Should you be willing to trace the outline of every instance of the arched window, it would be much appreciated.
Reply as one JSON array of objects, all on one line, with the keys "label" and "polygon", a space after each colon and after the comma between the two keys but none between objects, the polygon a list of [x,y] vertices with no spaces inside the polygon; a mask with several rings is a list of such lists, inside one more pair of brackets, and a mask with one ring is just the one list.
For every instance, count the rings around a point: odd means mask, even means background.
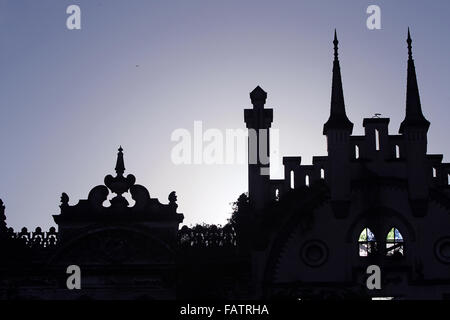
[{"label": "arched window", "polygon": [[437,172],[436,168],[433,167],[432,170],[432,177],[435,178],[437,177]]},{"label": "arched window", "polygon": [[404,254],[404,242],[403,237],[397,228],[393,227],[394,228],[391,228],[387,235],[386,240],[386,255],[389,256],[403,256]]},{"label": "arched window", "polygon": [[361,233],[358,240],[359,244],[359,256],[364,257],[369,256],[375,253],[376,251],[376,240],[374,235],[370,229],[368,228],[364,228]]},{"label": "arched window", "polygon": [[275,192],[275,201],[279,201],[279,189],[276,189]]},{"label": "arched window", "polygon": [[396,159],[399,159],[400,157],[400,149],[399,145],[396,145],[395,147]]},{"label": "arched window", "polygon": [[325,171],[322,167],[320,170],[320,173],[321,179],[325,179]]},{"label": "arched window", "polygon": [[310,175],[306,175],[305,178],[305,185],[308,186],[310,185],[309,176]]}]

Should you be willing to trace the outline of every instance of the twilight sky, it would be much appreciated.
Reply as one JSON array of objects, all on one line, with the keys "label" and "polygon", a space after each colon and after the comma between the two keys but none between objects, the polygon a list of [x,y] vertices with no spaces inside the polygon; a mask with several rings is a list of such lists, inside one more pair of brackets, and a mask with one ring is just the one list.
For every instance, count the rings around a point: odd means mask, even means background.
[{"label": "twilight sky", "polygon": [[[258,85],[268,92],[267,106],[274,108],[274,128],[280,129],[280,154],[285,155],[302,155],[302,165],[311,163],[313,155],[326,155],[326,142],[321,129],[328,117],[330,97],[333,29],[337,27],[340,44],[340,57],[347,114],[355,125],[354,134],[362,134],[362,119],[378,113],[391,118],[390,133],[395,135],[404,116],[407,60],[406,36],[407,26],[411,27],[413,50],[424,114],[430,122],[428,153],[444,153],[444,161],[449,161],[448,125],[450,117],[450,27],[450,1],[374,0],[319,1],[212,0],[0,0],[0,197],[5,202],[8,225],[16,228],[54,225],[51,215],[58,214],[61,191],[68,193],[72,205],[86,198],[91,188],[102,183],[106,174],[113,173],[118,145],[124,146],[126,171],[135,175],[138,183],[147,186],[151,195],[166,204],[168,193],[177,190],[179,211],[185,214],[185,223],[225,223],[231,212],[230,203],[247,190],[247,169],[245,165],[176,165],[171,162],[171,132],[181,127],[193,131],[194,121],[203,121],[203,128],[232,129],[245,128],[242,108],[251,106],[248,93]],[[80,5],[82,14],[82,30],[66,29],[66,8],[72,4]],[[368,30],[366,9],[371,3],[381,6],[382,30]]]}]

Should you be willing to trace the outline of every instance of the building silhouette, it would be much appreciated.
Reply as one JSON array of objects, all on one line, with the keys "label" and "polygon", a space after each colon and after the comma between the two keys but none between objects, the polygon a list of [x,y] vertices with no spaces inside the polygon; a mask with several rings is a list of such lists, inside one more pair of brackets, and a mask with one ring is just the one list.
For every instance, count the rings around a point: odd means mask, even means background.
[{"label": "building silhouette", "polygon": [[[179,228],[184,216],[177,212],[177,199],[174,191],[169,195],[167,205],[151,197],[146,187],[136,184],[135,176],[125,173],[123,149],[119,148],[114,175],[105,176],[104,184],[93,188],[86,199],[71,207],[67,193],[61,196],[60,214],[53,216],[57,227],[44,232],[38,227],[33,233],[24,228],[19,232],[7,227],[4,204],[0,201],[0,299],[306,299],[365,299],[388,297],[399,299],[446,299],[450,297],[450,163],[442,163],[443,155],[427,154],[427,134],[430,124],[423,114],[412,53],[411,38],[408,30],[407,88],[405,117],[400,126],[398,134],[388,134],[389,118],[381,118],[377,115],[363,120],[365,134],[361,136],[352,135],[353,124],[346,115],[336,32],[334,36],[334,53],[330,115],[323,128],[323,133],[327,138],[328,155],[313,157],[312,165],[301,165],[301,157],[283,157],[285,179],[271,180],[267,174],[270,164],[259,161],[248,165],[248,195],[242,194],[236,202],[230,222],[224,226],[199,225]],[[273,110],[265,107],[267,93],[258,86],[249,94],[253,108],[244,110],[246,127],[264,133],[257,136],[257,152],[262,145],[269,155],[268,137],[273,119]],[[82,271],[82,290],[69,290],[66,285],[68,265],[79,265]],[[366,284],[369,265],[378,265],[381,271],[381,289],[369,290]],[[110,192],[116,194],[108,208],[103,204]],[[123,194],[128,192],[136,203],[131,207]]]}]

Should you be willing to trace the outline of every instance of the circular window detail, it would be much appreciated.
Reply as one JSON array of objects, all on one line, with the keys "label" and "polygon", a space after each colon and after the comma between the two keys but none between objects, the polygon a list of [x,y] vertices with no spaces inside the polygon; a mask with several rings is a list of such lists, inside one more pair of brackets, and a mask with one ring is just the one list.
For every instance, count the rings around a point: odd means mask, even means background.
[{"label": "circular window detail", "polygon": [[319,240],[310,240],[305,243],[302,247],[300,253],[301,258],[305,264],[312,267],[316,267],[320,266],[325,263],[328,257],[328,248],[325,243]]},{"label": "circular window detail", "polygon": [[447,264],[450,264],[450,237],[446,237],[441,239],[436,242],[435,247],[435,254],[440,261]]}]

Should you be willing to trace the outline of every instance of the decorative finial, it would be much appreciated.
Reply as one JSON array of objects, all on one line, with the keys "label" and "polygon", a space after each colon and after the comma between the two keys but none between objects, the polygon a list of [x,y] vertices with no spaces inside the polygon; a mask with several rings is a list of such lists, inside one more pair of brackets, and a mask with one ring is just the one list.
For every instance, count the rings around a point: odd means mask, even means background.
[{"label": "decorative finial", "polygon": [[117,174],[118,175],[122,176],[125,171],[124,161],[123,156],[123,148],[120,146],[118,150],[118,152],[116,164],[115,170]]},{"label": "decorative finial", "polygon": [[67,207],[69,203],[69,197],[64,191],[61,195],[61,201],[60,199],[61,205],[60,204],[61,209],[63,207]]},{"label": "decorative finial", "polygon": [[409,60],[412,60],[412,45],[411,47],[412,40],[410,34],[410,30],[408,26],[408,35],[407,39],[408,49],[408,54]]},{"label": "decorative finial", "polygon": [[258,85],[250,94],[250,98],[253,105],[255,106],[262,107],[265,105],[267,97],[267,93]]},{"label": "decorative finial", "polygon": [[122,195],[124,193],[128,191],[130,187],[134,185],[136,179],[133,174],[128,174],[125,178],[124,176],[125,168],[124,163],[123,152],[123,148],[120,146],[118,150],[116,166],[115,168],[116,174],[116,178],[111,175],[107,175],[104,180],[105,184],[112,192],[117,194],[117,196],[110,200],[111,204],[111,207],[127,207],[129,203],[127,201]]},{"label": "decorative finial", "polygon": [[175,191],[173,191],[169,194],[168,199],[170,203],[175,203],[177,200],[177,196]]},{"label": "decorative finial", "polygon": [[334,56],[335,60],[338,60],[338,46],[339,42],[337,38],[337,33],[335,28],[334,33],[334,42],[333,40],[334,48]]},{"label": "decorative finial", "polygon": [[176,202],[177,200],[177,196],[175,191],[173,191],[169,194],[168,198],[169,202],[169,206],[170,206],[176,210],[178,206]]}]

